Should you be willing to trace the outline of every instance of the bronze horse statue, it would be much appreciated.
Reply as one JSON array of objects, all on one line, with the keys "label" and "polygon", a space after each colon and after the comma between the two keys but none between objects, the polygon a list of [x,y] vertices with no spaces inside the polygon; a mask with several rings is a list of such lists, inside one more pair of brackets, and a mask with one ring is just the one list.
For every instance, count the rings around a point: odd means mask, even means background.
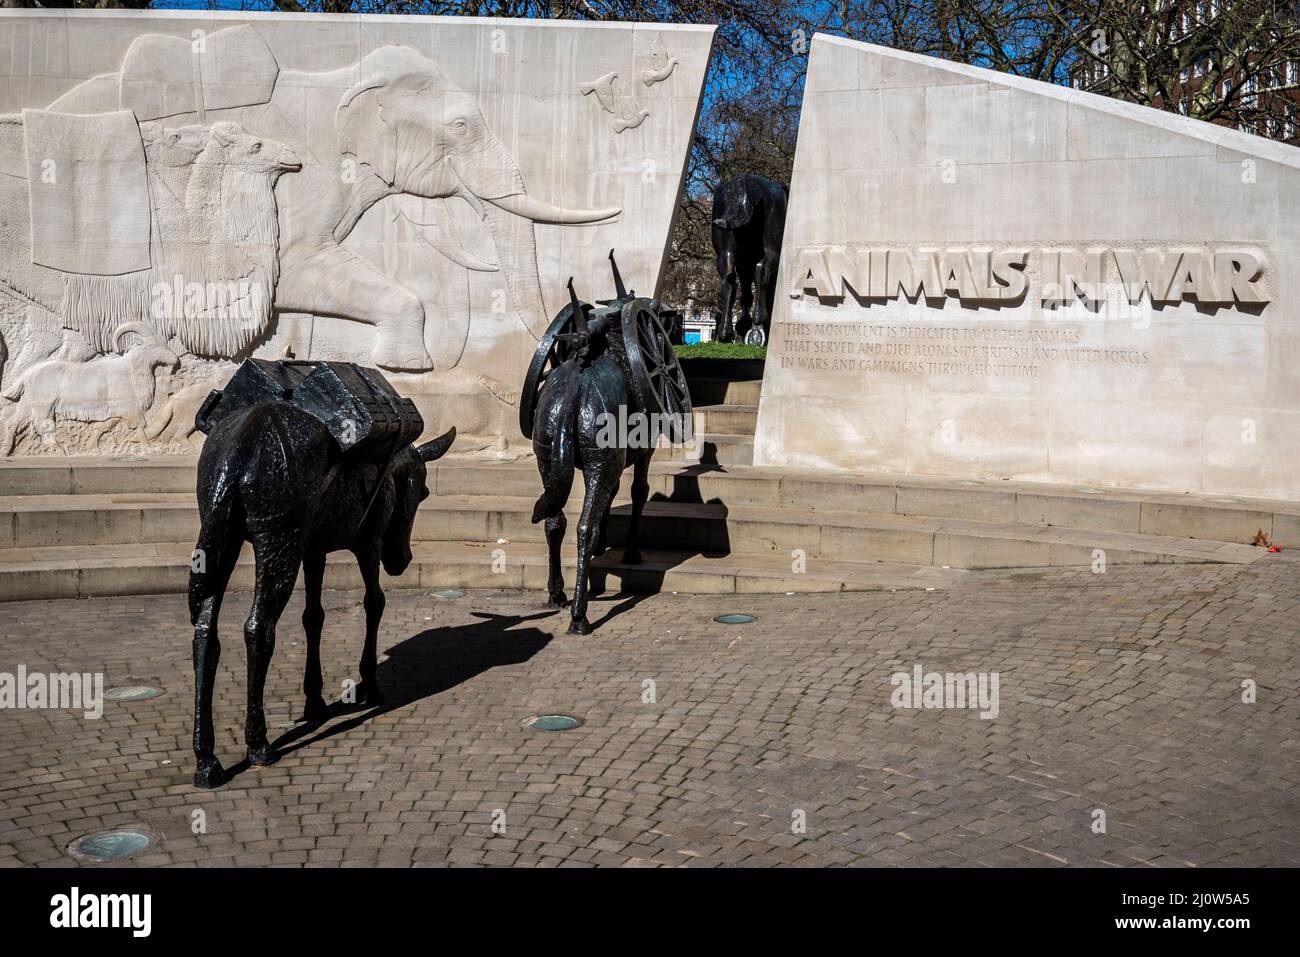
[{"label": "bronze horse statue", "polygon": [[[252,543],[255,556],[255,588],[244,630],[248,675],[245,741],[250,765],[270,765],[278,759],[268,740],[262,695],[278,623],[303,567],[307,604],[302,619],[307,641],[304,721],[325,719],[319,651],[324,612],[320,599],[327,552],[351,550],[364,580],[366,629],[356,702],[382,704],[375,682],[378,628],[385,604],[378,571],[400,576],[411,562],[410,535],[419,503],[428,496],[425,465],[445,454],[455,438],[455,429],[418,447],[409,441],[424,429],[418,412],[375,371],[341,363],[272,363],[250,359],[222,392],[213,392],[196,417],[200,430],[209,433],[199,459],[197,488],[201,525],[189,582],[195,677],[194,747],[196,787],[211,788],[222,784],[226,774],[215,755],[211,705],[219,655],[218,618],[222,599],[244,541]],[[376,403],[387,407],[371,420]]]},{"label": "bronze horse statue", "polygon": [[[788,187],[750,173],[718,184],[713,194],[711,237],[719,277],[722,281],[721,314],[717,326],[717,339],[722,342],[749,341],[749,331],[757,330],[758,344],[765,343],[775,297],[777,276],[788,198]],[[740,321],[732,326],[732,310],[738,291],[740,299]]]},{"label": "bronze horse statue", "polygon": [[689,392],[661,319],[672,314],[656,300],[639,299],[626,291],[614,264],[617,298],[595,307],[578,301],[569,281],[570,303],[556,318],[538,348],[524,388],[520,422],[525,435],[531,436],[544,489],[533,510],[532,523],[544,521],[548,552],[548,606],[561,609],[566,603],[560,552],[567,525],[564,509],[571,491],[575,469],[583,473],[585,490],[577,537],[578,556],[568,634],[585,635],[591,632],[587,611],[591,559],[605,553],[610,510],[626,468],[633,467],[631,515],[622,557],[623,564],[641,564],[638,536],[643,509],[649,493],[648,469],[661,433],[678,442],[691,430]]}]

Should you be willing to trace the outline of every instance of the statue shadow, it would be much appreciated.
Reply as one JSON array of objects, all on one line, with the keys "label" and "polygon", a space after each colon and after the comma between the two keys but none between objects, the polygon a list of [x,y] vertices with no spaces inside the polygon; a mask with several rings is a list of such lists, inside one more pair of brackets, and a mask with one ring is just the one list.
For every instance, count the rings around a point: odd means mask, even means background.
[{"label": "statue shadow", "polygon": [[589,597],[591,601],[588,610],[589,617],[598,604],[608,601],[616,602],[600,617],[591,621],[592,632],[597,631],[616,617],[629,611],[652,595],[652,591],[628,591],[625,586],[616,592],[606,592],[608,572],[602,573],[601,569],[595,568],[592,573],[592,581]]},{"label": "statue shadow", "polygon": [[[671,491],[667,494],[658,491],[649,497],[643,518],[642,537],[643,562],[633,565],[623,564],[622,554],[631,513],[631,503],[618,504],[610,512],[609,537],[610,551],[594,562],[591,571],[591,596],[604,596],[610,578],[616,569],[623,586],[612,597],[624,600],[592,626],[594,630],[610,619],[633,607],[648,596],[663,591],[667,574],[693,557],[724,558],[731,553],[728,525],[728,507],[721,498],[705,499],[700,487],[700,476],[726,470],[715,464],[702,463],[690,466],[671,476]],[[688,506],[686,510],[674,509],[672,513],[661,512],[654,507],[663,503]]]},{"label": "statue shadow", "polygon": [[[386,656],[377,664],[376,681],[384,700],[378,704],[351,704],[340,701],[329,703],[327,717],[320,721],[302,722],[273,741],[272,747],[280,757],[354,729],[381,714],[392,712],[455,687],[493,668],[519,664],[528,661],[552,640],[552,635],[532,626],[512,631],[518,625],[557,614],[551,610],[529,615],[502,615],[473,611],[477,623],[429,629],[408,637],[386,651]],[[249,767],[246,760],[227,769],[227,782]],[[346,720],[328,724],[336,718],[348,716]]]}]

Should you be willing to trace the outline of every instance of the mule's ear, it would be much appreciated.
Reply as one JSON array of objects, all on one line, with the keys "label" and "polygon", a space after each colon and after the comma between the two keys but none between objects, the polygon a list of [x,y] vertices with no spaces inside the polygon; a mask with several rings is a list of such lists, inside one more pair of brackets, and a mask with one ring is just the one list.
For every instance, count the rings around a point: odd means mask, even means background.
[{"label": "mule's ear", "polygon": [[456,437],[456,430],[453,426],[443,435],[417,447],[416,451],[421,460],[427,463],[439,458],[448,451]]}]

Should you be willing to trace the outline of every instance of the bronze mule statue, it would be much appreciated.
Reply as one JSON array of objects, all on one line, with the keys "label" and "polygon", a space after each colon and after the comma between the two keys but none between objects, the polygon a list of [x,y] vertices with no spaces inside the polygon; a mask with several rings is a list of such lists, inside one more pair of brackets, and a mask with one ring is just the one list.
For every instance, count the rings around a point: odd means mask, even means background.
[{"label": "bronze mule statue", "polygon": [[399,397],[377,371],[345,363],[274,362],[252,359],[241,366],[224,390],[212,393],[195,418],[199,429],[208,434],[198,464],[197,490],[201,527],[189,582],[196,698],[194,724],[195,786],[208,789],[222,784],[226,774],[215,755],[211,705],[219,655],[218,618],[222,599],[244,541],[252,542],[255,556],[255,591],[244,629],[248,675],[245,739],[249,764],[270,765],[278,759],[267,739],[263,693],[278,621],[292,593],[301,564],[304,574],[307,604],[302,618],[307,640],[304,721],[326,718],[319,650],[324,614],[320,596],[327,552],[345,549],[354,553],[364,582],[365,640],[359,668],[358,704],[381,704],[375,681],[378,628],[385,602],[379,579],[380,566],[393,577],[402,574],[411,561],[410,537],[418,505],[427,496],[425,464],[442,456],[454,441],[455,429],[416,448],[411,442],[424,429],[421,417],[409,400]]},{"label": "bronze mule statue", "polygon": [[625,564],[641,564],[637,535],[649,490],[648,469],[660,434],[679,442],[691,433],[691,406],[687,385],[662,321],[673,314],[658,301],[638,297],[626,291],[610,253],[618,297],[595,306],[579,302],[569,281],[570,303],[558,314],[537,349],[522,392],[521,429],[532,441],[544,489],[533,510],[532,523],[544,521],[548,552],[548,606],[561,609],[566,603],[560,552],[567,525],[564,509],[571,491],[575,469],[583,472],[585,491],[577,536],[578,558],[568,634],[590,634],[587,612],[591,559],[605,553],[610,509],[627,466],[633,468],[631,517],[622,558]]}]

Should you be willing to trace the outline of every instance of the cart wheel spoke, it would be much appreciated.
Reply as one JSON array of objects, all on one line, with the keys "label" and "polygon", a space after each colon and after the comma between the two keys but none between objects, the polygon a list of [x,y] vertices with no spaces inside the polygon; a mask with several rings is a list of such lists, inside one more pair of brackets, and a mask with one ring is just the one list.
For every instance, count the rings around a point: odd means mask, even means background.
[{"label": "cart wheel spoke", "polygon": [[622,321],[623,339],[632,373],[632,390],[638,402],[648,414],[666,414],[670,417],[666,433],[670,441],[679,442],[685,439],[684,421],[691,415],[689,392],[668,333],[660,320],[651,299],[635,299],[623,307]]},{"label": "cart wheel spoke", "polygon": [[539,342],[529,367],[520,399],[519,423],[522,435],[531,438],[538,399],[546,380],[554,370],[568,358],[571,352],[572,345],[558,338],[562,333],[576,331],[578,319],[585,321],[585,311],[590,308],[584,304],[582,314],[575,317],[572,305],[566,305],[554,318]]}]

